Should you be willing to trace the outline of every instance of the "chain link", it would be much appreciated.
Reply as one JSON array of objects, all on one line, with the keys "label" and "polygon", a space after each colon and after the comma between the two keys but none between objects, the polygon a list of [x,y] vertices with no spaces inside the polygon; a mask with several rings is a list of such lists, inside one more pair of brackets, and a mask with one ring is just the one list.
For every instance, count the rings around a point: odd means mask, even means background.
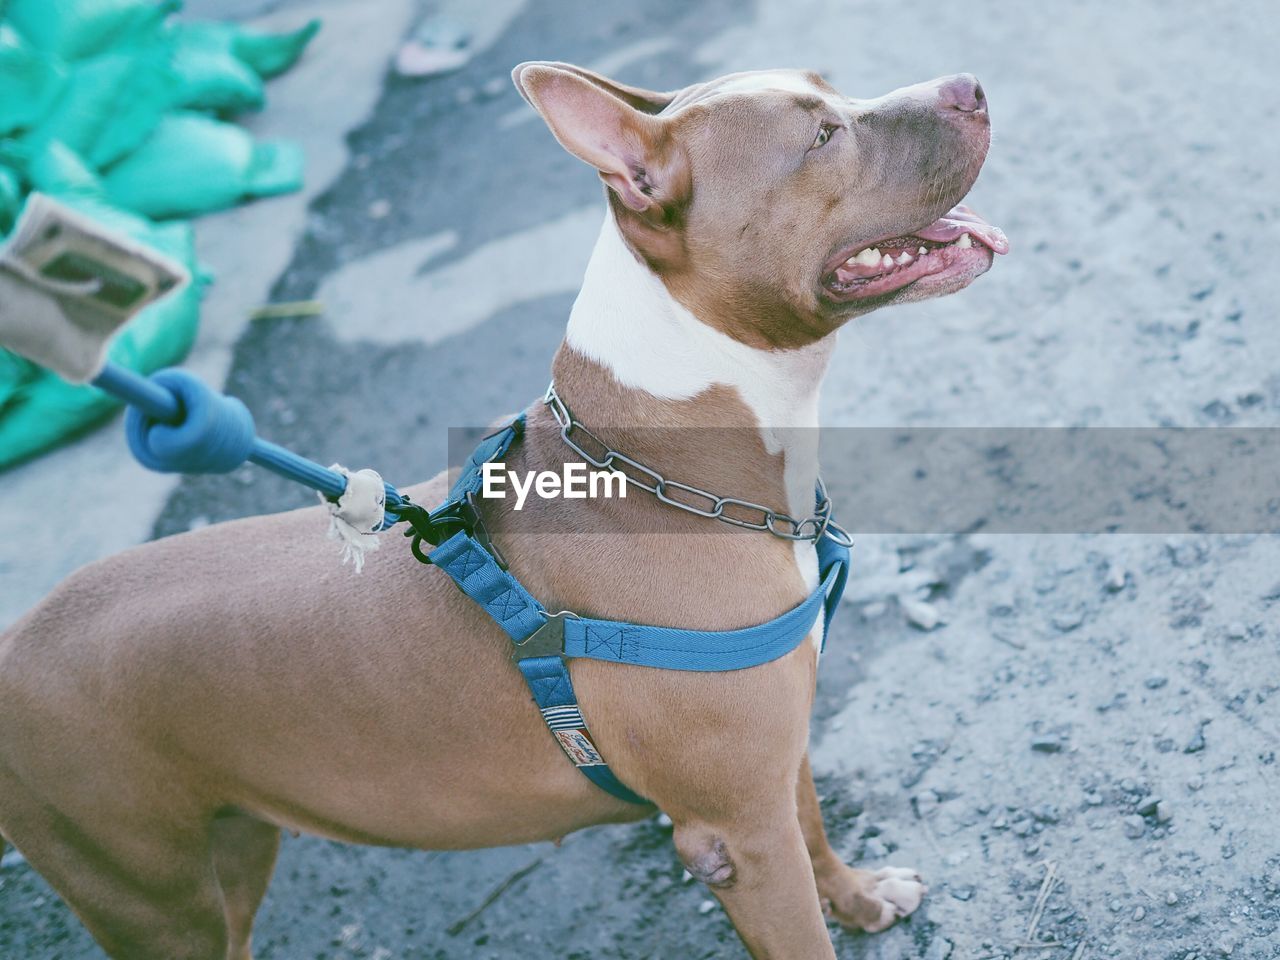
[{"label": "chain link", "polygon": [[[846,547],[852,545],[852,537],[832,519],[832,506],[820,477],[817,482],[819,501],[814,515],[801,520],[753,502],[731,497],[723,497],[694,486],[665,478],[655,470],[611,448],[573,417],[568,407],[555,391],[554,382],[549,385],[543,400],[560,427],[563,441],[593,467],[603,470],[620,470],[627,481],[656,496],[661,502],[701,517],[719,520],[730,525],[767,532],[786,540],[816,542],[826,535]],[[581,444],[589,440],[600,453],[590,452]],[[624,465],[631,470],[621,470],[618,464]]]}]

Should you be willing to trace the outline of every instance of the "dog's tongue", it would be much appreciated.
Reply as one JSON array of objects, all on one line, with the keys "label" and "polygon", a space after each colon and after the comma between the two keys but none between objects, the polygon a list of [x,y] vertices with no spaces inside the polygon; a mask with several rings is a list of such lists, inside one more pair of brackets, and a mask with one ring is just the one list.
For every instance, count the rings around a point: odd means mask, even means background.
[{"label": "dog's tongue", "polygon": [[967,233],[997,254],[1006,254],[1009,249],[1009,243],[1002,230],[986,221],[964,204],[960,204],[934,223],[915,233],[920,238],[941,243],[949,243],[959,238],[961,234]]}]

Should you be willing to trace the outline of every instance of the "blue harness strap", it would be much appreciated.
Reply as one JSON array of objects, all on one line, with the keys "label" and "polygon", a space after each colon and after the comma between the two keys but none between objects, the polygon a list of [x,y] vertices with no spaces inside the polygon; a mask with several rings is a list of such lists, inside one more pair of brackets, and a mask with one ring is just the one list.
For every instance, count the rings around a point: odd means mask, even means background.
[{"label": "blue harness strap", "polygon": [[585,776],[603,790],[629,803],[648,804],[648,800],[635,793],[619,780],[605,762],[594,742],[579,707],[566,662],[561,656],[550,655],[517,659],[517,665],[525,679],[548,728],[565,754]]},{"label": "blue harness strap", "polygon": [[566,756],[596,785],[625,801],[642,805],[649,802],[626,787],[611,771],[594,742],[575,695],[567,663],[568,658],[582,657],[657,668],[691,671],[721,671],[743,669],[773,661],[795,649],[807,637],[822,612],[824,640],[843,591],[849,567],[849,548],[828,536],[816,541],[821,581],[813,593],[800,604],[767,623],[726,631],[702,631],[584,618],[568,612],[550,613],[506,570],[496,551],[475,535],[482,526],[472,500],[481,483],[482,465],[505,454],[524,429],[522,417],[484,440],[470,458],[450,492],[449,500],[429,516],[446,521],[468,508],[471,512],[457,530],[424,558],[442,570],[505,631],[514,644],[513,656],[549,729]]},{"label": "blue harness strap", "polygon": [[524,641],[546,622],[545,610],[510,573],[501,568],[494,557],[467,531],[461,530],[428,554],[431,563],[447,573],[460,589],[479,604],[517,644]]},{"label": "blue harness strap", "polygon": [[750,627],[723,631],[703,631],[642,625],[582,618],[567,618],[563,625],[564,637],[563,652],[566,657],[583,657],[675,670],[713,672],[741,669],[772,661],[793,650],[813,628],[820,610],[824,612],[824,628],[835,606],[830,600],[836,581],[844,579],[845,562],[833,562],[827,570],[820,585],[805,601],[771,621]]}]

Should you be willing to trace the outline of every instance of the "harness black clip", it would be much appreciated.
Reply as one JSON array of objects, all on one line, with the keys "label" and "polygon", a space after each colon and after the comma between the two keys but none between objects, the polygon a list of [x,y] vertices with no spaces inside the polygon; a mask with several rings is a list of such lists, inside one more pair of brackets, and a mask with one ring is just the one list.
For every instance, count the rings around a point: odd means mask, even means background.
[{"label": "harness black clip", "polygon": [[403,497],[403,504],[395,508],[395,512],[409,525],[403,535],[412,538],[411,550],[415,558],[426,565],[432,563],[422,548],[423,540],[432,546],[437,546],[449,537],[460,531],[465,531],[493,556],[500,568],[505,571],[508,567],[506,560],[489,535],[476,501],[474,492],[468,492],[464,500],[448,502],[433,513]]}]

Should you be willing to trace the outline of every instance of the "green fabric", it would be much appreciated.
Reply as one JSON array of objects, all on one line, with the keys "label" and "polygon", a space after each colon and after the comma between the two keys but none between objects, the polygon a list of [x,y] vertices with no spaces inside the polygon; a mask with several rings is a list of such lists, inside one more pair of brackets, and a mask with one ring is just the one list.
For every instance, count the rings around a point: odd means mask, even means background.
[{"label": "green fabric", "polygon": [[179,24],[171,33],[174,46],[173,62],[176,82],[174,106],[229,113],[261,109],[265,96],[263,79],[252,67],[234,55],[231,40],[226,31],[209,29],[222,24]]},{"label": "green fabric", "polygon": [[[271,35],[237,28],[232,29],[233,53],[265,79],[269,79],[283,73],[292,67],[321,26],[319,19],[313,19],[304,27],[291,33]],[[212,24],[216,27],[226,25]]]},{"label": "green fabric", "polygon": [[4,165],[0,165],[0,237],[11,229],[14,222],[22,199],[21,184],[18,174],[13,170]]},{"label": "green fabric", "polygon": [[243,129],[196,113],[175,113],[165,117],[152,135],[141,147],[108,171],[102,180],[108,196],[115,204],[154,218],[188,216],[232,206],[242,200],[293,191],[302,186],[303,162],[301,151],[291,143],[256,143]]},{"label": "green fabric", "polygon": [[60,91],[65,80],[65,72],[60,60],[42,54],[8,23],[0,22],[0,136],[34,123],[43,115]]},{"label": "green fabric", "polygon": [[4,12],[5,19],[38,50],[66,61],[80,59],[129,42],[138,35],[148,33],[182,5],[178,0],[10,0]]},{"label": "green fabric", "polygon": [[228,113],[259,109],[264,101],[263,81],[284,72],[295,63],[320,27],[319,20],[314,20],[301,29],[285,34],[262,34],[231,24],[206,22],[175,25],[171,31],[175,49],[173,63],[177,78],[177,89],[174,106]]},{"label": "green fabric", "polygon": [[169,65],[169,49],[156,38],[152,42],[122,50],[101,54],[78,62],[71,68],[61,95],[41,120],[22,139],[35,146],[58,140],[83,156],[96,169],[104,168],[138,148],[159,125],[170,105],[176,79]]},{"label": "green fabric", "polygon": [[[210,277],[195,259],[193,230],[181,219],[248,200],[298,189],[303,181],[300,149],[289,143],[256,143],[244,130],[214,118],[263,106],[263,81],[291,67],[320,26],[317,20],[290,34],[264,35],[230,24],[168,22],[178,0],[0,0],[0,237],[11,229],[26,191],[39,190],[185,264],[195,279],[189,286],[140,312],[116,337],[108,353],[113,361],[145,373],[182,361],[197,336],[200,296]],[[0,348],[0,470],[77,435],[111,414],[119,403],[95,388],[71,384]]]}]

